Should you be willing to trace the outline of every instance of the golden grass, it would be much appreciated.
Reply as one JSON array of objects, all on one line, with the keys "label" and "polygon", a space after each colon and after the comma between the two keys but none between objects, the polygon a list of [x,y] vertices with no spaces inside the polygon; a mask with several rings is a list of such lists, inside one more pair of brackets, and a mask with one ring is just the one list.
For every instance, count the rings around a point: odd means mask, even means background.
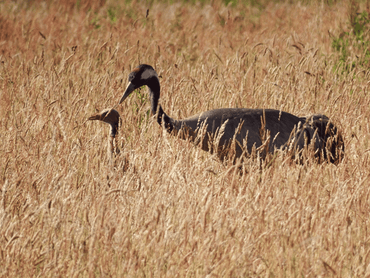
[{"label": "golden grass", "polygon": [[[241,5],[225,7],[221,2],[200,5],[134,2],[119,5],[109,1],[82,1],[78,6],[71,1],[26,2],[2,1],[0,5],[0,187],[0,277],[40,276],[45,277],[107,277],[177,276],[196,277],[272,277],[321,276],[362,277],[370,275],[369,220],[369,101],[368,68],[338,77],[333,71],[337,55],[331,47],[329,32],[336,35],[348,19],[347,6],[340,3],[329,6],[321,3],[269,4],[263,9]],[[118,139],[121,151],[112,169],[106,152],[109,129],[107,124],[85,121],[97,110],[113,107],[119,100],[127,83],[128,73],[140,63],[151,64],[161,76],[162,94],[161,103],[165,111],[174,118],[183,118],[206,110],[223,107],[275,108],[299,115],[322,113],[330,117],[342,131],[346,146],[346,157],[338,166],[307,161],[300,166],[281,153],[269,161],[249,160],[243,166],[246,174],[240,175],[237,166],[221,164],[215,157],[163,131],[152,118],[146,118],[149,105],[146,89],[133,95],[117,108],[123,120]]]}]

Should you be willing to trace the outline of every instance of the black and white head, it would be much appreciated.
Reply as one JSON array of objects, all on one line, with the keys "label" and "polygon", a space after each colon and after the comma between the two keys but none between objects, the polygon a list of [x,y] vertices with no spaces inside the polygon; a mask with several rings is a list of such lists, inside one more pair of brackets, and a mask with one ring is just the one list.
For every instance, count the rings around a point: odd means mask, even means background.
[{"label": "black and white head", "polygon": [[119,126],[120,120],[121,119],[120,116],[119,112],[114,109],[104,109],[104,110],[96,114],[95,114],[88,118],[88,120],[99,120],[109,124],[111,127],[111,135],[113,138],[117,134]]},{"label": "black and white head", "polygon": [[155,114],[157,109],[158,100],[160,96],[160,88],[158,75],[151,65],[141,64],[132,71],[129,75],[128,79],[129,83],[122,97],[119,102],[120,105],[132,92],[141,87],[145,85],[149,87],[152,107],[152,113]]}]

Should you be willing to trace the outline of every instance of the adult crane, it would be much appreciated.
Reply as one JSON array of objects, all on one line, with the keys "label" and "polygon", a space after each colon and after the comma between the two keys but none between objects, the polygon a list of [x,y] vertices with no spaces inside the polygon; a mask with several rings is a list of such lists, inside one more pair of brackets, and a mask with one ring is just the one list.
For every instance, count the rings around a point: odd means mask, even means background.
[{"label": "adult crane", "polygon": [[[271,109],[225,108],[211,110],[180,120],[176,120],[167,115],[159,104],[160,92],[160,84],[158,75],[151,65],[141,64],[130,73],[128,79],[129,83],[119,103],[120,104],[135,90],[146,85],[149,89],[151,105],[151,113],[157,116],[157,122],[165,127],[169,133],[194,142],[204,150],[212,153],[216,152],[221,159],[228,157],[234,159],[251,152],[255,148],[263,153],[272,152],[281,148],[285,149],[292,145],[298,151],[313,142],[316,156],[336,162],[342,158],[344,149],[343,140],[337,129],[325,115],[315,115],[311,118],[299,117],[283,111]],[[331,146],[327,148],[327,141],[330,136]]]}]

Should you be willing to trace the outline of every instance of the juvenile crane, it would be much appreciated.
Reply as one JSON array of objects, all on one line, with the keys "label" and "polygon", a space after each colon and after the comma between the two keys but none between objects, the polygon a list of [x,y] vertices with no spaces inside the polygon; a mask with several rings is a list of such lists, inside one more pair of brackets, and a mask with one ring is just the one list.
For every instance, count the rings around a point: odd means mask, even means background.
[{"label": "juvenile crane", "polygon": [[112,162],[114,155],[118,154],[119,150],[115,141],[115,138],[118,132],[120,120],[121,120],[119,112],[114,109],[105,109],[100,112],[95,114],[88,118],[88,120],[97,120],[102,121],[109,124],[110,126],[110,134],[108,140],[108,154],[110,157]]},{"label": "juvenile crane", "polygon": [[[249,154],[252,150],[253,146],[272,152],[276,149],[283,148],[287,148],[289,144],[293,144],[295,148],[300,149],[303,147],[302,141],[309,144],[313,138],[322,140],[315,144],[315,151],[320,155],[320,149],[324,148],[326,138],[319,137],[326,133],[327,122],[322,125],[324,129],[320,126],[314,137],[306,135],[312,135],[315,131],[315,126],[307,122],[305,117],[298,117],[286,112],[270,109],[226,108],[212,110],[195,115],[185,119],[179,120],[173,119],[166,114],[158,103],[160,96],[160,84],[158,76],[155,70],[149,65],[141,64],[130,73],[128,79],[129,83],[119,103],[121,103],[135,90],[145,85],[149,88],[149,92],[151,103],[151,113],[157,116],[157,122],[165,127],[169,133],[194,142],[196,145],[200,145],[203,150],[217,153],[222,160],[227,156],[232,156],[236,158],[243,156],[248,150]],[[328,157],[335,157],[335,153]],[[294,144],[294,139],[299,142]],[[298,130],[298,126],[304,127]],[[310,140],[304,141],[304,137]]]}]

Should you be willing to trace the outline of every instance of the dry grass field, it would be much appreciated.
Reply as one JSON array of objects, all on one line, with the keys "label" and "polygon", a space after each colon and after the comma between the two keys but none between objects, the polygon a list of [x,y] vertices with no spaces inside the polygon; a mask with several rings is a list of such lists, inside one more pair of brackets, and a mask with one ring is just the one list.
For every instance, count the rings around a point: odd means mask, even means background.
[{"label": "dry grass field", "polygon": [[[370,110],[368,54],[369,29],[368,22],[357,24],[353,19],[368,8],[363,4],[323,1],[279,3],[264,1],[260,4],[212,2],[200,3],[134,1],[9,1],[0,1],[0,277],[320,277],[370,277],[370,158],[369,126]],[[281,151],[266,160],[250,159],[242,164],[243,174],[236,165],[220,162],[215,156],[166,133],[149,114],[150,103],[146,88],[138,90],[116,109],[121,113],[122,123],[117,139],[121,152],[112,163],[107,153],[109,125],[86,119],[97,111],[115,106],[124,92],[129,72],[140,63],[150,64],[158,71],[161,83],[161,103],[166,113],[178,120],[210,109],[225,107],[275,108],[301,116],[317,113],[328,115],[341,130],[345,141],[346,153],[341,164],[316,163],[309,158],[299,165]],[[342,38],[347,52],[333,46],[334,38]],[[354,40],[352,26],[360,26],[364,33]]]}]

